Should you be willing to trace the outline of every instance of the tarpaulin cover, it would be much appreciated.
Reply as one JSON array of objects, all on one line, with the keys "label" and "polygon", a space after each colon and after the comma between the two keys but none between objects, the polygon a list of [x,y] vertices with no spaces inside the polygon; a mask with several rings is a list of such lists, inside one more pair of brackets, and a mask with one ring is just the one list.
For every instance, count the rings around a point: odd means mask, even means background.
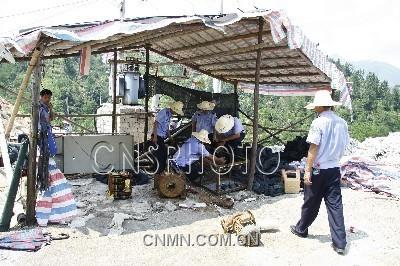
[{"label": "tarpaulin cover", "polygon": [[0,237],[0,249],[22,250],[23,251],[37,251],[43,246],[50,242],[50,236],[44,236],[41,228],[34,228],[26,230],[14,232],[4,236]]},{"label": "tarpaulin cover", "polygon": [[[299,27],[293,25],[283,11],[268,10],[248,13],[239,13],[211,16],[193,16],[140,18],[132,20],[120,21],[105,21],[100,23],[85,25],[45,27],[35,29],[20,35],[15,38],[0,38],[0,60],[4,58],[10,62],[14,62],[14,57],[29,54],[36,46],[41,36],[47,36],[57,40],[80,43],[91,44],[99,41],[112,42],[119,42],[119,36],[134,35],[140,33],[156,34],[161,29],[170,25],[187,25],[191,23],[201,23],[206,27],[221,31],[223,34],[225,27],[239,23],[242,19],[249,18],[263,17],[270,25],[272,40],[276,45],[282,44],[282,40],[287,40],[288,48],[293,51],[298,51],[320,71],[321,76],[326,76],[331,82],[331,88],[340,92],[340,100],[344,106],[351,109],[351,102],[350,98],[351,90],[347,85],[344,75],[329,59],[329,58],[318,49],[318,45],[310,41],[302,32]],[[292,82],[287,84],[296,89],[284,91],[278,88],[279,95],[304,95],[304,90],[308,90],[307,94],[312,94],[312,88],[302,87]],[[253,85],[251,80],[239,80],[239,86],[243,88],[248,92]],[[271,94],[273,93],[268,87],[260,89],[262,94]],[[57,49],[47,49],[45,54],[49,55],[54,54]],[[61,53],[66,53],[70,47],[63,47],[61,44]],[[201,62],[196,65],[201,67]],[[239,36],[240,32],[235,33]]]}]

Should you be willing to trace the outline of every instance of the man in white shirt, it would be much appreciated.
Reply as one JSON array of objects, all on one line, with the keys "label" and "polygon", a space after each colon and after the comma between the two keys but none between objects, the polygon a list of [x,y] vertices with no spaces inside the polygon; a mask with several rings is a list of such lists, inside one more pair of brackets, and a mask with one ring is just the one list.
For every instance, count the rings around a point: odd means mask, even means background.
[{"label": "man in white shirt", "polygon": [[330,91],[322,90],[316,93],[313,103],[306,106],[307,109],[313,109],[320,115],[312,122],[307,139],[310,144],[304,178],[304,202],[301,213],[301,218],[295,226],[291,226],[291,232],[300,237],[307,237],[308,233],[308,228],[317,217],[322,199],[324,199],[327,211],[332,241],[332,246],[335,251],[340,254],[344,254],[345,248],[347,243],[344,223],[342,199],[340,185],[340,174],[339,161],[344,154],[347,145],[349,141],[348,127],[346,121],[335,114],[332,109],[341,104],[333,101],[329,92]]}]

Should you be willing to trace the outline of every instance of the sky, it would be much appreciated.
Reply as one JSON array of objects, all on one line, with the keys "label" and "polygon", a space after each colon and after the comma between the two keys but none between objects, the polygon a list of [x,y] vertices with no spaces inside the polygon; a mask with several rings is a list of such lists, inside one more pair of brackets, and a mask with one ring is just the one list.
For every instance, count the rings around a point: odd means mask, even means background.
[{"label": "sky", "polygon": [[[237,12],[239,8],[244,11],[252,11],[256,8],[284,10],[291,19],[293,23],[301,27],[307,36],[315,42],[320,44],[320,48],[329,55],[350,61],[371,60],[386,62],[400,68],[400,35],[397,27],[400,23],[400,1],[394,0],[258,0],[223,0],[221,6],[221,0],[126,0],[126,18],[160,15],[216,14],[220,12],[222,7],[224,13]],[[121,0],[27,0],[2,0],[0,11],[0,36],[7,36],[17,33],[18,29],[36,26],[45,26],[119,18],[119,4]]]}]

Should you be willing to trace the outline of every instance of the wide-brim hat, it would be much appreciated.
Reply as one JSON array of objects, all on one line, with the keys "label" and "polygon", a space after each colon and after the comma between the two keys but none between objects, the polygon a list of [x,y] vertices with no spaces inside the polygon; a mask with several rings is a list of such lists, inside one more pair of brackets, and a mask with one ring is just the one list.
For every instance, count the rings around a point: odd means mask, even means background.
[{"label": "wide-brim hat", "polygon": [[201,103],[197,104],[198,109],[208,111],[212,111],[215,107],[215,103],[207,101],[202,101]]},{"label": "wide-brim hat", "polygon": [[180,101],[175,101],[177,102],[173,102],[169,104],[169,107],[176,113],[180,115],[184,115],[183,110],[182,112],[183,107],[183,103]]},{"label": "wide-brim hat", "polygon": [[318,106],[324,107],[325,106],[339,106],[342,104],[333,100],[332,101],[331,93],[327,90],[320,90],[315,93],[314,100],[306,106],[304,107],[307,109],[313,109]]},{"label": "wide-brim hat", "polygon": [[215,128],[218,133],[225,133],[232,129],[234,125],[234,118],[230,115],[223,115],[216,121]]},{"label": "wide-brim hat", "polygon": [[209,134],[207,130],[203,129],[198,132],[192,132],[192,135],[200,141],[204,143],[210,144],[211,142],[208,136],[208,134]]}]

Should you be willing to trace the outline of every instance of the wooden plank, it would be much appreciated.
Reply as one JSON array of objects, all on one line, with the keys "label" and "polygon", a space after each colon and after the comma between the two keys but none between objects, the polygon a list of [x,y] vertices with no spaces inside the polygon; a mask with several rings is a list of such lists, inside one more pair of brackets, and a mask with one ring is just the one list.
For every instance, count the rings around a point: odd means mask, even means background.
[{"label": "wooden plank", "polygon": [[[274,72],[287,71],[299,71],[299,70],[304,72],[304,68],[305,69],[313,70],[313,68],[307,65],[305,66],[295,66],[289,65],[291,66],[272,66],[274,67],[263,66],[261,67],[261,71],[269,71]],[[229,68],[216,70],[212,70],[210,71],[211,73],[223,75],[225,73],[245,72],[254,72],[256,68],[248,67],[242,67],[238,68]]]},{"label": "wooden plank", "polygon": [[[142,48],[142,46],[128,46],[120,48],[104,49],[100,49],[96,51],[92,51],[92,55],[107,53],[114,52],[115,50],[120,51],[133,50]],[[54,59],[61,58],[76,57],[80,56],[80,52],[75,52],[77,53],[65,54],[58,54],[42,56],[43,59]],[[25,56],[23,57],[17,57],[14,59],[18,62],[31,60],[30,59],[30,57]]]},{"label": "wooden plank", "polygon": [[260,76],[261,56],[261,52],[260,48],[262,48],[261,43],[262,45],[262,35],[264,23],[264,18],[260,16],[259,21],[259,27],[258,44],[259,48],[257,50],[256,68],[255,77],[254,95],[253,102],[254,106],[253,115],[253,135],[252,146],[250,156],[250,170],[248,182],[247,187],[248,190],[252,190],[253,186],[254,177],[256,168],[257,150],[258,131],[258,127],[259,123],[258,124],[259,106],[259,86]]},{"label": "wooden plank", "polygon": [[[329,82],[323,83],[325,82],[290,82],[286,81],[272,82],[266,82],[260,81],[260,84],[267,85],[277,85],[281,86],[283,85],[287,85],[300,86],[298,85],[305,86],[309,86],[314,88],[317,87],[323,87],[323,88],[331,86]],[[240,81],[240,83],[249,83],[253,84],[253,82],[249,81]]]},{"label": "wooden plank", "polygon": [[200,31],[205,30],[205,28],[197,25],[187,25],[191,27],[184,27],[183,29],[172,31],[166,31],[168,30],[163,31],[158,35],[154,36],[154,32],[149,31],[149,35],[141,38],[134,35],[121,40],[114,41],[109,44],[101,46],[95,46],[95,49],[99,48],[102,49],[108,49],[122,47],[130,45],[136,45],[145,46],[146,43],[152,43],[156,42],[170,39]]},{"label": "wooden plank", "polygon": [[[203,69],[207,69],[212,68],[216,66],[222,66],[221,68],[217,68],[212,70],[226,69],[226,65],[233,65],[233,64],[237,65],[250,64],[254,64],[254,59],[246,59],[242,60],[237,60],[221,61],[210,63],[202,64],[200,67]],[[265,56],[263,57],[262,58],[262,62],[271,63],[269,64],[274,63],[278,64],[282,62],[283,61],[284,65],[289,64],[293,64],[293,62],[297,62],[300,58],[301,60],[303,58],[299,56],[285,56],[281,57],[271,56]]]},{"label": "wooden plank", "polygon": [[[283,51],[286,49],[290,49],[286,46],[270,46],[274,44],[268,43],[259,43],[261,44],[257,44],[230,50],[221,52],[202,55],[191,57],[173,61],[172,63],[177,63],[182,64],[191,62],[204,60],[206,59],[217,58],[225,56],[229,56],[243,54],[252,52],[258,50],[262,49],[262,51]],[[171,62],[168,62],[164,63],[159,65],[167,65],[171,64]]]},{"label": "wooden plank", "polygon": [[[320,76],[320,73],[296,73],[292,74],[291,73],[287,74],[260,74],[260,78],[286,78],[305,77],[311,77]],[[230,79],[232,78],[236,80],[245,79],[250,79],[255,76],[254,75],[248,74],[236,74],[232,73],[234,74],[230,74],[222,75],[226,78]]]},{"label": "wooden plank", "polygon": [[19,88],[16,100],[14,105],[13,108],[10,119],[9,119],[5,133],[7,140],[10,136],[10,134],[14,124],[15,118],[19,110],[23,96],[28,85],[30,80],[31,75],[33,70],[36,66],[41,53],[41,52],[38,46],[34,51],[25,74],[22,82]]},{"label": "wooden plank", "polygon": [[[220,44],[233,41],[246,39],[256,37],[258,36],[258,32],[250,32],[252,33],[248,33],[239,35],[235,35],[218,39],[204,42],[192,45],[180,47],[173,49],[168,50],[167,53],[168,54],[180,52],[195,49],[202,48],[213,45]],[[263,34],[271,34],[270,30],[266,31],[265,30]]]}]

